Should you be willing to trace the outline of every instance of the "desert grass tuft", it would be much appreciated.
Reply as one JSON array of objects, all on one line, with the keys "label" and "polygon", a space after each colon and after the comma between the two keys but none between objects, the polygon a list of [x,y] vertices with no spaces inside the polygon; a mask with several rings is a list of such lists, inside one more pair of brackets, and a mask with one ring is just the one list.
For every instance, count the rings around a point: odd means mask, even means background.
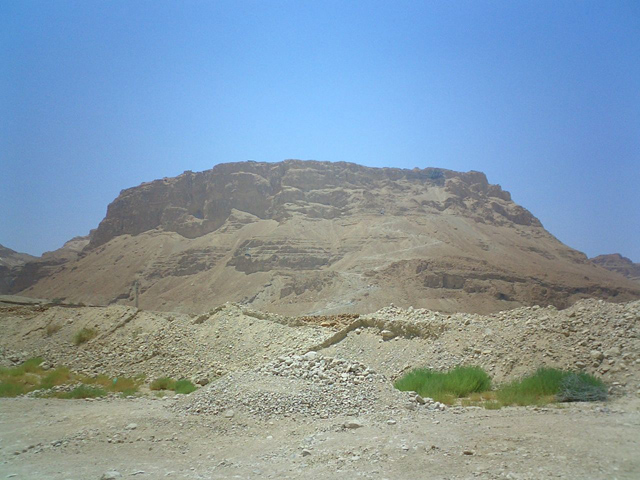
[{"label": "desert grass tuft", "polygon": [[106,391],[100,388],[86,385],[83,384],[75,388],[69,392],[67,392],[56,395],[57,397],[65,399],[72,399],[95,398],[104,396],[108,393]]},{"label": "desert grass tuft", "polygon": [[403,391],[414,391],[423,396],[432,398],[443,403],[451,404],[457,398],[465,397],[473,393],[491,390],[491,380],[488,374],[482,369],[478,367],[459,366],[447,372],[440,372],[424,368],[412,370],[393,383],[396,389]]},{"label": "desert grass tuft", "polygon": [[173,390],[176,381],[169,377],[165,377],[158,378],[151,382],[150,387],[151,390],[159,391],[160,390]]},{"label": "desert grass tuft", "polygon": [[173,389],[176,393],[183,394],[187,394],[191,393],[198,388],[190,381],[185,379],[181,379],[176,382]]},{"label": "desert grass tuft", "polygon": [[62,326],[61,324],[51,323],[46,327],[45,331],[47,337],[49,337],[61,330]]},{"label": "desert grass tuft", "polygon": [[535,373],[509,383],[501,387],[497,392],[498,400],[504,405],[542,405],[558,401],[589,401],[606,399],[606,387],[603,382],[592,376],[585,373],[578,373],[552,368],[540,368]]},{"label": "desert grass tuft", "polygon": [[80,345],[88,341],[97,336],[97,332],[95,329],[91,328],[84,327],[75,334],[73,338],[73,343],[76,345]]}]

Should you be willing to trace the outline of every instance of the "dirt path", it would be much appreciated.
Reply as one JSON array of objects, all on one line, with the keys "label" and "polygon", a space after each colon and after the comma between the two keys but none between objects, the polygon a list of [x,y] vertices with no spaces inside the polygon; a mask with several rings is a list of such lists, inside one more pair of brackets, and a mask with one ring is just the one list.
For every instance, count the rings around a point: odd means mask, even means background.
[{"label": "dirt path", "polygon": [[507,408],[497,411],[470,408],[441,412],[395,408],[357,418],[363,427],[348,430],[342,426],[350,417],[319,419],[282,417],[270,421],[236,412],[233,416],[177,415],[172,407],[174,399],[146,399],[66,400],[18,398],[0,400],[0,477],[22,479],[99,479],[107,471],[116,470],[125,478],[155,479],[294,478],[351,478],[394,479],[417,478],[466,479],[529,479],[552,478],[583,479],[640,479],[640,399],[627,397],[604,404],[577,404],[558,409]]}]

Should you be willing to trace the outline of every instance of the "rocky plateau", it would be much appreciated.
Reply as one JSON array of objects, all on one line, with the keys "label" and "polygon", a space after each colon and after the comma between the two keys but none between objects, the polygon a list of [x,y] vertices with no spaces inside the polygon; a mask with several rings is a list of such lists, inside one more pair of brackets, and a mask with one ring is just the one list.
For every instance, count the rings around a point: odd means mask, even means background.
[{"label": "rocky plateau", "polygon": [[372,168],[346,163],[289,160],[278,163],[243,162],[218,165],[211,170],[158,180],[125,190],[108,206],[106,217],[88,237],[75,238],[58,251],[2,268],[1,293],[97,305],[134,305],[137,289],[140,308],[197,313],[229,301],[265,311],[289,315],[353,313],[370,313],[392,302],[401,307],[427,308],[447,312],[489,313],[522,306],[551,305],[564,309],[580,299],[595,297],[618,302],[640,298],[640,285],[619,269],[607,270],[554,238],[529,211],[513,202],[509,193],[477,171],[463,173],[434,168],[417,169]]}]

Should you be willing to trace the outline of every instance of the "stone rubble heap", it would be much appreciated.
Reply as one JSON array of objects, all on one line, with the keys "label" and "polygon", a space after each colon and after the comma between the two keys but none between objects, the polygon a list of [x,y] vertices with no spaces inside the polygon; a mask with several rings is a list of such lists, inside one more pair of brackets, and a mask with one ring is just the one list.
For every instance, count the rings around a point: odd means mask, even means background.
[{"label": "stone rubble heap", "polygon": [[364,382],[372,382],[381,380],[374,371],[359,362],[336,358],[326,357],[314,351],[310,351],[303,355],[280,356],[273,362],[267,364],[260,368],[259,372],[278,376],[299,378],[319,382],[325,385],[344,384],[358,385]]},{"label": "stone rubble heap", "polygon": [[328,357],[312,351],[302,355],[283,356],[253,371],[237,372],[227,375],[178,402],[176,409],[182,413],[203,414],[222,414],[227,417],[235,416],[236,410],[266,418],[280,416],[301,415],[324,418],[342,415],[354,416],[379,412],[387,406],[393,408],[411,403],[411,408],[422,407],[432,410],[441,410],[443,406],[429,399],[415,400],[416,395],[396,391],[386,377],[375,372],[361,363],[338,358]]}]

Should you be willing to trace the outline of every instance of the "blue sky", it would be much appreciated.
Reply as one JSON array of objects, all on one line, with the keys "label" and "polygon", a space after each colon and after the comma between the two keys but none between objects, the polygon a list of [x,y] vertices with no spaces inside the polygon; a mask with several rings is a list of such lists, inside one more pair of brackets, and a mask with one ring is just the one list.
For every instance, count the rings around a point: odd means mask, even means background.
[{"label": "blue sky", "polygon": [[121,189],[188,170],[201,171],[223,162],[251,160],[272,162],[292,158],[353,162],[371,166],[422,167],[433,166],[463,171],[479,170],[511,192],[514,200],[532,211],[558,239],[590,255],[618,252],[640,262],[640,3],[636,1],[351,1],[4,1],[0,3],[0,244],[36,255],[59,247],[67,240],[95,228]]}]

